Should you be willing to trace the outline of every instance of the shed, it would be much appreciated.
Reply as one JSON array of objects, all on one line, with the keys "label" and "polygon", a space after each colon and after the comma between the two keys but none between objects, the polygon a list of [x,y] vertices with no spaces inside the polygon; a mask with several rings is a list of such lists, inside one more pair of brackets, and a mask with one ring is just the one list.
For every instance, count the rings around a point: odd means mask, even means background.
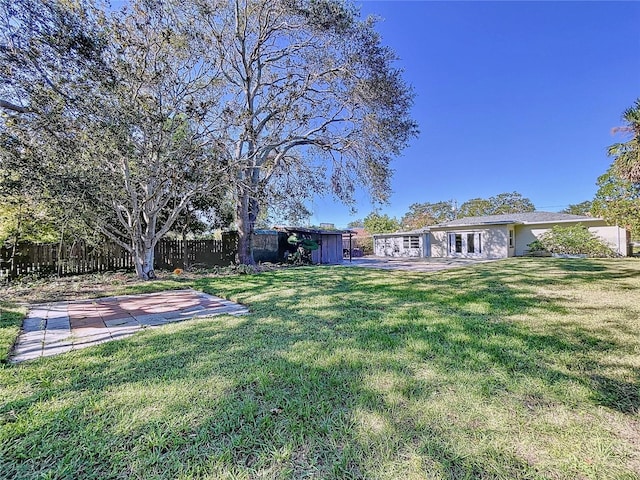
[{"label": "shed", "polygon": [[305,238],[313,240],[318,243],[319,248],[311,252],[311,259],[314,264],[340,264],[343,260],[343,234],[351,232],[347,230],[321,229],[302,227],[279,226],[274,230],[286,232],[288,235],[295,234],[301,238]]}]

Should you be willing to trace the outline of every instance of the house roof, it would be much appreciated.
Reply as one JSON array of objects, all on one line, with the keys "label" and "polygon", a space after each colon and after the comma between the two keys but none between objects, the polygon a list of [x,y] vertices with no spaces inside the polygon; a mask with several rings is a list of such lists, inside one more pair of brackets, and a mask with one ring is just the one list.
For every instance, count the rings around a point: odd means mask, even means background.
[{"label": "house roof", "polygon": [[374,234],[371,236],[376,237],[396,237],[400,235],[420,235],[426,233],[430,231],[430,227],[422,227],[424,228],[408,231],[400,231],[388,233]]},{"label": "house roof", "polygon": [[460,218],[452,221],[439,224],[428,227],[429,229],[462,226],[489,225],[508,224],[542,224],[572,222],[587,222],[602,221],[601,218],[553,212],[528,212],[524,213],[518,213],[495,215],[480,216]]},{"label": "house roof", "polygon": [[551,212],[528,212],[526,213],[521,213],[494,215],[467,217],[461,218],[451,221],[425,227],[415,230],[373,235],[376,237],[393,237],[401,235],[418,235],[426,233],[432,230],[454,227],[461,227],[487,225],[528,224],[582,223],[599,222],[603,222],[602,218]]}]

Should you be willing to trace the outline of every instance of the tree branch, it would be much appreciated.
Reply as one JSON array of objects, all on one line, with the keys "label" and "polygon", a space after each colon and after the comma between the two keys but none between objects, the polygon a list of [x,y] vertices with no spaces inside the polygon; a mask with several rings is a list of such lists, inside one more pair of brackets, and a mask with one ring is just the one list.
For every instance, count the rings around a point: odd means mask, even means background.
[{"label": "tree branch", "polygon": [[19,106],[7,101],[0,99],[0,108],[13,111],[19,113],[28,113],[32,112],[32,110],[26,107]]}]

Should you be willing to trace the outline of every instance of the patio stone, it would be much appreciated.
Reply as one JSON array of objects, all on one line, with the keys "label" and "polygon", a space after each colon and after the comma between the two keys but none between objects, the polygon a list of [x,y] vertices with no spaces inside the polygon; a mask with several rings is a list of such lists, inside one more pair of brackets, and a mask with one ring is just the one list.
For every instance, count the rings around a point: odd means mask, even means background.
[{"label": "patio stone", "polygon": [[155,326],[165,324],[169,322],[166,318],[160,315],[154,314],[149,315],[145,315],[135,316],[134,319],[142,325],[151,326]]},{"label": "patio stone", "polygon": [[59,329],[70,329],[70,319],[67,317],[59,317],[61,318],[48,319],[46,323],[46,330]]},{"label": "patio stone", "polygon": [[44,331],[45,327],[45,319],[37,317],[27,317],[23,322],[22,328],[24,332]]},{"label": "patio stone", "polygon": [[110,340],[112,335],[107,331],[102,333],[93,335],[74,338],[72,343],[74,347],[80,345],[87,344],[91,345],[101,341]]},{"label": "patio stone", "polygon": [[116,327],[139,326],[139,324],[134,318],[129,316],[129,317],[118,318],[104,321],[105,325],[109,328]]},{"label": "patio stone", "polygon": [[84,300],[49,304],[34,305],[23,322],[22,330],[10,359],[14,363],[30,360],[44,356],[50,356],[107,342],[128,337],[145,327],[156,328],[169,323],[195,318],[213,316],[223,314],[244,314],[249,312],[246,307],[224,299],[192,290],[180,290],[161,293],[129,296],[121,296],[89,301]]},{"label": "patio stone", "polygon": [[70,345],[63,345],[65,346],[61,346],[52,348],[47,348],[43,349],[42,354],[43,357],[53,356],[72,351],[73,347]]},{"label": "patio stone", "polygon": [[68,318],[68,309],[66,305],[59,305],[53,304],[55,305],[51,305],[47,312],[47,317],[50,321],[52,319],[63,318]]}]

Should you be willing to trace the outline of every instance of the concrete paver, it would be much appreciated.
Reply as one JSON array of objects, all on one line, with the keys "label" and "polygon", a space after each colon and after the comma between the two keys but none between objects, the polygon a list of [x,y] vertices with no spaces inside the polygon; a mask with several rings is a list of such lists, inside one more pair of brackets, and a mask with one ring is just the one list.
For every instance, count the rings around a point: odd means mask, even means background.
[{"label": "concrete paver", "polygon": [[130,336],[143,328],[152,328],[175,322],[193,318],[226,314],[239,315],[249,313],[247,308],[234,302],[193,290],[178,290],[158,293],[103,298],[99,299],[36,305],[30,309],[23,323],[22,330],[10,359],[14,363],[67,352]]}]

